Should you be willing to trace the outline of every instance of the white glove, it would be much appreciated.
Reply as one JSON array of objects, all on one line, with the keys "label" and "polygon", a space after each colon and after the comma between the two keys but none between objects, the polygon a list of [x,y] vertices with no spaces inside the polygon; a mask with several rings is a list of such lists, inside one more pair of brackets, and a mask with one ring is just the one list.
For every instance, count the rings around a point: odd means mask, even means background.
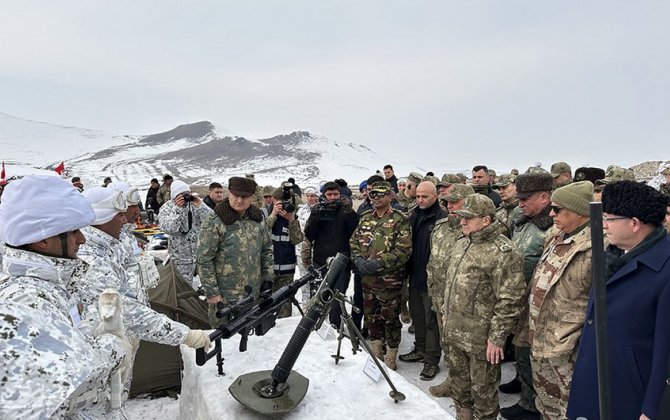
[{"label": "white glove", "polygon": [[211,342],[209,338],[209,334],[205,331],[201,330],[190,330],[186,338],[183,343],[189,347],[195,349],[204,347],[205,351],[208,351],[211,346]]}]

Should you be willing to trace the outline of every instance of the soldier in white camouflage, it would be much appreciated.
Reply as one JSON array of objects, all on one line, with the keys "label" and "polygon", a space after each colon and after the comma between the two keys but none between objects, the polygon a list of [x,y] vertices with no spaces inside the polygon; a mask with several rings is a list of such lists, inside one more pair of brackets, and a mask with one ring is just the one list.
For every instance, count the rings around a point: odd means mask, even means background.
[{"label": "soldier in white camouflage", "polygon": [[[357,227],[350,240],[351,250],[351,258],[356,268],[361,275],[364,300],[365,326],[369,331],[373,356],[383,360],[390,369],[396,370],[396,361],[402,326],[399,319],[401,291],[405,275],[405,265],[412,251],[411,229],[407,216],[402,212],[391,207],[392,194],[390,184],[384,180],[373,184],[369,194],[375,209],[362,214]],[[382,350],[384,336],[388,347],[385,356]]]},{"label": "soldier in white camouflage", "polygon": [[[528,173],[522,174],[515,179],[516,193],[519,203],[512,216],[513,220],[512,239],[516,248],[523,255],[523,272],[526,285],[529,285],[533,272],[542,253],[545,241],[550,234],[550,230],[553,225],[553,220],[549,215],[551,203],[550,199],[553,186],[553,177],[546,171],[539,167],[531,167]],[[499,387],[501,392],[512,393],[512,389],[516,386],[516,392],[521,392],[521,397],[518,403],[501,410],[501,415],[508,420],[539,419],[540,416],[535,405],[535,392],[533,387],[532,372],[530,362],[530,345],[528,341],[528,288],[524,299],[523,312],[518,324],[513,331],[514,356],[516,361],[517,377],[512,381]]]},{"label": "soldier in white camouflage", "polygon": [[[462,209],[465,199],[468,195],[475,194],[474,189],[468,185],[456,183],[448,194],[443,196],[442,200],[449,212],[449,216],[436,222],[431,235],[431,248],[429,261],[427,267],[428,278],[427,283],[429,292],[437,318],[440,331],[440,343],[445,355],[445,365],[448,352],[448,348],[443,325],[442,307],[444,302],[444,297],[446,277],[451,252],[457,240],[463,235],[460,223],[461,217],[455,212]],[[442,383],[429,387],[429,392],[435,397],[448,397],[451,393],[451,377],[447,377]]]},{"label": "soldier in white camouflage", "polygon": [[205,218],[212,213],[212,209],[205,205],[202,199],[196,195],[191,194],[190,187],[182,181],[176,180],[171,184],[171,199],[162,207],[159,216],[159,228],[169,236],[168,253],[175,268],[189,284],[193,283],[196,270],[195,252],[198,233]]},{"label": "soldier in white camouflage", "polygon": [[498,227],[494,217],[495,207],[492,200],[482,194],[467,195],[462,209],[455,212],[461,216],[462,237],[456,241],[449,259],[449,266],[446,274],[445,293],[442,311],[444,330],[448,346],[447,364],[451,378],[452,398],[456,406],[458,420],[472,419],[495,420],[499,411],[498,388],[501,372],[500,363],[504,356],[503,348],[506,338],[520,315],[524,296],[525,284],[522,273],[522,258],[511,241],[498,233]]},{"label": "soldier in white camouflage", "polygon": [[543,419],[556,420],[565,419],[575,359],[585,317],[591,283],[591,230],[589,224],[589,203],[593,198],[593,184],[588,181],[580,181],[559,188],[552,193],[551,216],[558,231],[548,240],[531,280],[529,302],[530,311],[528,340],[531,348],[531,362],[534,386],[537,393],[535,403]]},{"label": "soldier in white camouflage", "polygon": [[495,185],[497,188],[502,200],[497,209],[495,215],[496,218],[504,228],[503,234],[509,238],[511,238],[511,231],[513,222],[512,215],[513,211],[518,205],[518,200],[516,197],[516,189],[515,182],[516,176],[509,174],[501,174]]},{"label": "soldier in white camouflage", "polygon": [[251,178],[232,177],[229,181],[230,194],[204,221],[198,239],[196,252],[198,271],[209,305],[209,319],[213,328],[222,323],[215,315],[219,301],[227,304],[245,297],[244,288],[248,285],[252,287],[252,292],[255,297],[262,291],[271,289],[274,276],[273,269],[273,245],[269,234],[264,224],[261,210],[252,204],[257,185]]},{"label": "soldier in white camouflage", "polygon": [[94,221],[95,215],[89,203],[67,182],[57,177],[47,176],[28,176],[11,184],[5,193],[0,209],[0,238],[7,243],[6,255],[0,280],[0,406],[0,419],[49,418],[104,418],[113,414],[108,412],[106,394],[110,376],[115,373],[125,357],[122,339],[114,335],[102,334],[96,337],[88,337],[78,329],[80,307],[78,298],[67,291],[66,286],[75,270],[83,262],[76,257],[77,249],[85,240],[79,229]]}]

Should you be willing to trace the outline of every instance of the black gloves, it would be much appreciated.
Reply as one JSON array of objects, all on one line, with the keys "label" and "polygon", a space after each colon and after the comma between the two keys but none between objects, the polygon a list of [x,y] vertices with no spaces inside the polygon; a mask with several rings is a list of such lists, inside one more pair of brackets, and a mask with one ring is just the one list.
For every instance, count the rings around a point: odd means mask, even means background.
[{"label": "black gloves", "polygon": [[361,275],[372,275],[376,273],[384,267],[381,261],[377,259],[366,260],[359,256],[354,262],[355,266]]}]

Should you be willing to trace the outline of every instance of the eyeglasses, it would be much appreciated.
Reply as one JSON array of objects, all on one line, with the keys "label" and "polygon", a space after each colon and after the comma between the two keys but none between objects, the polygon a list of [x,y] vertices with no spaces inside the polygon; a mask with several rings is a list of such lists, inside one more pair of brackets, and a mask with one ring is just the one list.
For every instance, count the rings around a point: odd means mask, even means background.
[{"label": "eyeglasses", "polygon": [[563,208],[557,206],[551,205],[549,207],[551,211],[558,215]]},{"label": "eyeglasses", "polygon": [[368,194],[371,199],[374,199],[381,198],[387,195],[389,193],[374,191],[372,191]]},{"label": "eyeglasses", "polygon": [[92,204],[93,209],[113,209],[119,212],[123,212],[127,211],[127,203],[123,193],[120,191],[116,191],[113,196],[103,201],[96,203]]},{"label": "eyeglasses", "polygon": [[605,222],[609,223],[613,221],[625,219],[630,219],[629,217],[619,216],[611,216],[609,217],[603,214],[603,222]]}]

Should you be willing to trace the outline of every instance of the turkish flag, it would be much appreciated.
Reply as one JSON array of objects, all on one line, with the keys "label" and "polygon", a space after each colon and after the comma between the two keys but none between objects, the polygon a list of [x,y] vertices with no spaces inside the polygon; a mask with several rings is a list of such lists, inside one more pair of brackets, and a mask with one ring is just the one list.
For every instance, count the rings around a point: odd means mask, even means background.
[{"label": "turkish flag", "polygon": [[55,169],[56,172],[60,175],[61,175],[65,168],[64,166],[64,162],[61,162]]},{"label": "turkish flag", "polygon": [[0,179],[5,179],[6,175],[5,168],[4,160],[2,163],[2,168],[0,174]]}]

